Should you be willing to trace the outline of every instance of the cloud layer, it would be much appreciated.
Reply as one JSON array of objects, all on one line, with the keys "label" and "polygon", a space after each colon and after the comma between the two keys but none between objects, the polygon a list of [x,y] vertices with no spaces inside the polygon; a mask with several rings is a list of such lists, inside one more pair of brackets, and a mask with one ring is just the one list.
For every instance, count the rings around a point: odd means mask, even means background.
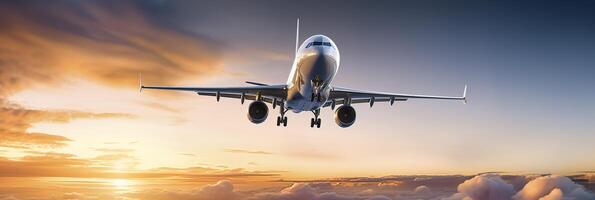
[{"label": "cloud layer", "polygon": [[[209,200],[213,199],[222,200],[417,200],[421,199],[434,200],[551,200],[571,199],[576,200],[590,200],[595,198],[594,194],[567,177],[554,175],[536,176],[484,174],[466,177],[466,180],[460,180],[458,176],[402,176],[400,182],[394,182],[400,176],[352,179],[348,178],[297,182],[291,183],[269,179],[256,180],[250,177],[235,177],[240,172],[246,174],[250,172],[239,170],[222,170],[196,167],[180,169],[174,168],[162,168],[145,171],[143,175],[138,174],[120,175],[116,177],[138,182],[137,189],[127,192],[114,193],[109,187],[99,185],[98,188],[86,188],[91,185],[84,185],[87,190],[78,190],[71,185],[68,190],[54,191],[53,196],[61,196],[65,199],[152,199]],[[6,185],[0,184],[0,191],[8,197],[19,199],[37,198],[36,192],[23,194],[7,189]],[[55,155],[69,161],[73,166],[80,165],[86,165],[88,161],[74,158],[68,155]],[[522,178],[527,180],[526,184],[522,184],[520,190],[515,190],[512,182],[516,182],[516,178]],[[201,183],[206,184],[195,188],[187,187]],[[32,191],[47,191],[43,188],[36,188]],[[33,160],[46,158],[30,158]],[[143,182],[149,187],[142,186]],[[52,181],[49,185],[57,183]]]},{"label": "cloud layer", "polygon": [[[309,182],[295,183],[276,191],[234,191],[234,185],[229,181],[220,181],[215,184],[206,186],[201,189],[187,192],[154,190],[142,192],[135,194],[143,199],[208,199],[231,200],[403,200],[424,199],[447,200],[459,199],[464,200],[558,200],[566,199],[581,200],[595,199],[595,194],[588,191],[582,186],[577,184],[567,177],[554,175],[549,175],[536,177],[532,176],[508,176],[504,178],[496,174],[481,174],[470,178],[461,183],[457,187],[458,192],[447,194],[448,187],[437,187],[433,189],[421,184],[412,190],[405,190],[397,185],[392,185],[387,188],[383,188],[386,184],[367,184],[357,186],[352,184],[324,182]],[[510,181],[518,177],[530,179],[521,191],[516,192]],[[438,175],[435,179],[431,177],[435,181],[442,181]],[[415,182],[413,178],[408,180]],[[384,180],[379,180],[384,183]]]}]

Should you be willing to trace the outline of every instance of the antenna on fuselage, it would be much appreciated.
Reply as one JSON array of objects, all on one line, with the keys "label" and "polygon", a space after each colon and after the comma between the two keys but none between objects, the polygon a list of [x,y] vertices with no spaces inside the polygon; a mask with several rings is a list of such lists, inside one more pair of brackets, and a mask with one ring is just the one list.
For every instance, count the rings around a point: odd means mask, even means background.
[{"label": "antenna on fuselage", "polygon": [[300,27],[299,22],[299,17],[297,20],[296,35],[295,49],[296,55],[299,47],[299,25]]}]

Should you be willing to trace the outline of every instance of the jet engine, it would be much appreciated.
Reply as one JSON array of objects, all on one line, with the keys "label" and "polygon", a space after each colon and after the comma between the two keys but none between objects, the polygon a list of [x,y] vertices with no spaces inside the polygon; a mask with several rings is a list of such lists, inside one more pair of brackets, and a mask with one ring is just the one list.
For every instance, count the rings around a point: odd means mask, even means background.
[{"label": "jet engine", "polygon": [[268,108],[266,104],[264,102],[260,101],[254,101],[249,105],[248,118],[251,122],[257,124],[261,123],[265,121],[268,115]]},{"label": "jet engine", "polygon": [[345,128],[350,126],[355,123],[356,117],[356,112],[354,108],[352,106],[348,105],[343,105],[336,109],[334,116],[337,124],[337,125],[343,128]]}]

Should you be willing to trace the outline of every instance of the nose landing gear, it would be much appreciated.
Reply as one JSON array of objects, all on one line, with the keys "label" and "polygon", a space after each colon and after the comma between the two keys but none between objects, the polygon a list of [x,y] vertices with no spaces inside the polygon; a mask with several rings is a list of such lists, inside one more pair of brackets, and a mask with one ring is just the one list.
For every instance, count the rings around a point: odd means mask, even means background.
[{"label": "nose landing gear", "polygon": [[316,118],[311,118],[311,127],[314,127],[316,125],[317,128],[320,128],[321,123],[321,119],[320,118],[314,119]]},{"label": "nose landing gear", "polygon": [[312,111],[315,116],[314,118],[311,118],[311,123],[310,125],[312,129],[316,124],[317,129],[318,128],[320,128],[321,124],[321,119],[318,117],[320,113],[320,109],[318,109],[313,111]]},{"label": "nose landing gear", "polygon": [[322,87],[324,82],[321,80],[319,76],[316,76],[316,78],[312,80],[313,91],[311,95],[311,102],[314,102],[315,99],[317,102],[321,102],[321,99],[320,90]]},{"label": "nose landing gear", "polygon": [[313,92],[311,95],[311,102],[314,102],[316,100],[317,102],[321,102],[321,96],[319,92]]}]

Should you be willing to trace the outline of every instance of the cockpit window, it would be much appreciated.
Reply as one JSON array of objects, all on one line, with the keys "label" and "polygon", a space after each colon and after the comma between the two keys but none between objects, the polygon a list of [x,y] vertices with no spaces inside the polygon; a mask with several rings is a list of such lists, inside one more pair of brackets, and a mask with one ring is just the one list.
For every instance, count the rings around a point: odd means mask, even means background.
[{"label": "cockpit window", "polygon": [[327,46],[332,47],[332,46],[330,42],[326,42],[316,41],[315,42],[311,42],[307,44],[306,48],[308,48],[312,46]]}]

